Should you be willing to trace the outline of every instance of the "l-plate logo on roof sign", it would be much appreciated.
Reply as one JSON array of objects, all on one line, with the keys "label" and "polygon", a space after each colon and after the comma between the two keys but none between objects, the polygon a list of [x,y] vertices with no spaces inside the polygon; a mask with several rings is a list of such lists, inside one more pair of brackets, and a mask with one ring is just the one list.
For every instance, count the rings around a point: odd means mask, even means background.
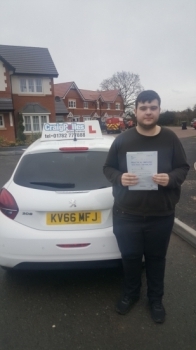
[{"label": "l-plate logo on roof sign", "polygon": [[69,139],[88,139],[101,138],[103,137],[101,131],[100,126],[98,121],[92,120],[93,121],[89,121],[91,120],[83,122],[65,123],[45,123],[43,126],[42,136],[41,140],[43,141]]}]

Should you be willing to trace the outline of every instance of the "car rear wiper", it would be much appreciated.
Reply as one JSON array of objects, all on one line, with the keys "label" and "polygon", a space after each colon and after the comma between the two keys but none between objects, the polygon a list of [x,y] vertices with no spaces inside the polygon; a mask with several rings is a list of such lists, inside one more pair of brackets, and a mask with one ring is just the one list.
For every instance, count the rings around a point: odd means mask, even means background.
[{"label": "car rear wiper", "polygon": [[45,182],[30,182],[30,184],[45,186],[59,188],[74,188],[75,186],[75,184],[73,183],[61,183]]}]

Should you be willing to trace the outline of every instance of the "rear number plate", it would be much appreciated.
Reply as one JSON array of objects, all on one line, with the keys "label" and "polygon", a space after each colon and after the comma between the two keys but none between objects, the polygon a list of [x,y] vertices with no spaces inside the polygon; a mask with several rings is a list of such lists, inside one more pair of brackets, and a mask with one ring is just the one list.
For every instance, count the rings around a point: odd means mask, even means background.
[{"label": "rear number plate", "polygon": [[47,225],[57,225],[76,224],[96,224],[101,223],[101,212],[99,211],[86,211],[82,212],[65,212],[51,213],[47,213],[46,220]]}]

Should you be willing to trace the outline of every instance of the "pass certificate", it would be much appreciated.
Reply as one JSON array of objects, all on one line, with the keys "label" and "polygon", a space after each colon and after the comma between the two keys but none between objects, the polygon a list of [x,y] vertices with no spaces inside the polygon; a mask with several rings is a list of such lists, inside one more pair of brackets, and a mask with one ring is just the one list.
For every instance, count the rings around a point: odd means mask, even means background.
[{"label": "pass certificate", "polygon": [[157,173],[158,166],[157,165],[157,160],[158,156],[157,151],[150,151],[148,152],[127,152],[126,156],[127,158],[127,166],[128,172],[137,175],[137,176],[139,180],[137,184],[133,186],[129,186],[129,190],[158,190],[158,185],[153,182],[152,176]]}]

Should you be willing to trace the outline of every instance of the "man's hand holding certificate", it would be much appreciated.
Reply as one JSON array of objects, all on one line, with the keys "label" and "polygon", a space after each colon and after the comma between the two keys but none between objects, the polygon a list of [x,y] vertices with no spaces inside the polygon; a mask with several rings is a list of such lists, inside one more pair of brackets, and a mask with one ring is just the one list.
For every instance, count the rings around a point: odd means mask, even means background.
[{"label": "man's hand holding certificate", "polygon": [[169,175],[165,173],[160,173],[162,174],[155,174],[153,177],[153,181],[159,185],[164,186],[164,187],[168,185],[169,181]]},{"label": "man's hand holding certificate", "polygon": [[164,184],[166,181],[165,177],[160,177],[160,175],[168,175],[166,174],[157,174],[157,167],[158,169],[157,160],[157,151],[153,151],[151,152],[127,152],[127,165],[128,173],[123,175],[123,182],[129,186],[129,190],[158,190],[158,185],[162,180]]}]

